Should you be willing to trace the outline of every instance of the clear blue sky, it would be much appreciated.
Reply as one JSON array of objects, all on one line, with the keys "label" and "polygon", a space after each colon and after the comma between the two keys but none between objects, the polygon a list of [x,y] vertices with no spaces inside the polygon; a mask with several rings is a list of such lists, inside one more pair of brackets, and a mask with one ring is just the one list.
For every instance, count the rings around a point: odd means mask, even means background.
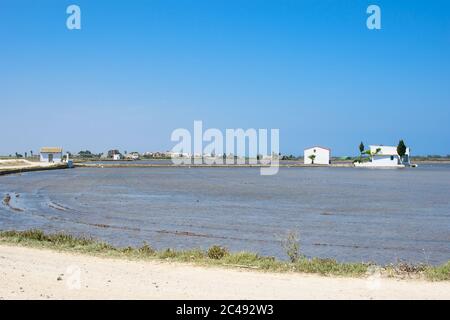
[{"label": "clear blue sky", "polygon": [[[0,155],[37,149],[42,146],[62,146],[73,153],[83,149],[100,152],[113,148],[131,151],[168,150],[174,145],[170,140],[171,131],[180,127],[191,129],[194,120],[203,120],[205,127],[226,128],[279,128],[282,153],[302,154],[304,147],[316,144],[330,147],[335,155],[357,154],[360,140],[368,144],[396,144],[402,137],[416,154],[450,154],[450,1],[441,1],[275,0],[197,0],[101,1],[0,0]],[[366,9],[369,4],[378,4],[382,11],[382,31],[371,31],[366,28]],[[70,31],[66,28],[66,7],[71,4],[80,5],[82,13],[82,30]]]}]

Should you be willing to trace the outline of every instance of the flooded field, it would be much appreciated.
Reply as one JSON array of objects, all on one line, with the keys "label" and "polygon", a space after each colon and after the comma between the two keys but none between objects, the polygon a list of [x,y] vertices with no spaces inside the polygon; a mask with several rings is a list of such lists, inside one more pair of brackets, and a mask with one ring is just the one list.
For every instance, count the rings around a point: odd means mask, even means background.
[{"label": "flooded field", "polygon": [[9,201],[0,205],[0,230],[37,228],[53,232],[61,231],[92,236],[120,246],[140,245],[144,240],[156,248],[206,248],[214,244],[226,246],[235,251],[246,250],[285,259],[285,254],[280,242],[290,230],[299,233],[302,253],[308,256],[335,258],[340,261],[371,261],[384,264],[401,260],[439,264],[450,260],[450,165],[423,165],[415,169],[376,170],[348,168],[281,168],[279,174],[274,176],[259,176],[259,168],[84,168],[28,173],[0,177],[0,195],[2,199],[9,193]]}]

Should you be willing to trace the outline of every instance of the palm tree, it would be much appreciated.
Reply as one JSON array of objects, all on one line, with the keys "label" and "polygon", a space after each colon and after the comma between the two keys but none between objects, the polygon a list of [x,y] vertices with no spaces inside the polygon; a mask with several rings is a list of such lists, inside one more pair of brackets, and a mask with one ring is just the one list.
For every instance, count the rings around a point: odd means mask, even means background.
[{"label": "palm tree", "polygon": [[317,156],[313,154],[308,157],[311,161],[312,164],[314,164],[314,161],[316,157]]}]

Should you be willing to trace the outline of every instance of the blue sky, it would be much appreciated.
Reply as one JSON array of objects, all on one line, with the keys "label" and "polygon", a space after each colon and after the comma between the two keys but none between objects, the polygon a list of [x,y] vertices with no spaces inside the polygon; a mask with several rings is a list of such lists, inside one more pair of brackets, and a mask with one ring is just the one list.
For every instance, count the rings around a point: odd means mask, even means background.
[{"label": "blue sky", "polygon": [[[202,120],[206,128],[280,128],[280,150],[284,153],[302,154],[303,148],[316,144],[330,147],[335,155],[357,154],[360,140],[368,144],[396,144],[402,137],[415,154],[450,154],[450,2],[443,1],[273,0],[247,0],[55,1],[0,0],[0,7],[0,155],[37,149],[42,146],[61,146],[73,152],[86,149],[99,152],[114,148],[131,151],[167,150],[171,148],[170,133],[177,128],[192,128],[194,120]],[[378,4],[382,11],[382,30],[372,31],[366,28],[366,9],[369,4]],[[82,14],[82,29],[70,31],[66,27],[66,7],[71,4],[80,5]]]}]

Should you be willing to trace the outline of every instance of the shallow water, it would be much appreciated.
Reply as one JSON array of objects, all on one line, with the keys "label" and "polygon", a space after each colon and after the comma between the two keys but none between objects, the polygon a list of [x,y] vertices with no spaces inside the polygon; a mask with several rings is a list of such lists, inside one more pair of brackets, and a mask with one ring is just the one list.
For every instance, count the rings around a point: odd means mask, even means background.
[{"label": "shallow water", "polygon": [[11,206],[0,205],[0,230],[37,228],[52,232],[64,231],[76,234],[87,234],[121,246],[142,244],[144,240],[157,248],[205,248],[215,244],[227,246],[233,251],[246,250],[286,259],[280,242],[290,230],[300,233],[301,251],[308,256],[335,258],[340,261],[372,261],[383,264],[402,260],[438,264],[450,260],[450,165],[423,165],[415,169],[376,170],[348,168],[281,168],[279,174],[274,176],[260,176],[258,168],[87,168],[27,173],[0,177],[0,195],[12,194]]}]

